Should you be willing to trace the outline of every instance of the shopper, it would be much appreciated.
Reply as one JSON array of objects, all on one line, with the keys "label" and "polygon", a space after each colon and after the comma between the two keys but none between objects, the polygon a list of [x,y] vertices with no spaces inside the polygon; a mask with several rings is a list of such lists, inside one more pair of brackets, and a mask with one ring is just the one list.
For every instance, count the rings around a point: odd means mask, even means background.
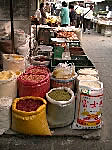
[{"label": "shopper", "polygon": [[109,11],[107,15],[107,18],[112,18],[112,6],[110,6]]},{"label": "shopper", "polygon": [[51,15],[54,15],[55,13],[56,7],[55,9],[55,4],[51,3]]},{"label": "shopper", "polygon": [[80,26],[81,13],[81,10],[78,2],[77,2],[74,8],[76,12],[77,16],[77,24],[76,28],[79,28]]},{"label": "shopper", "polygon": [[46,13],[44,7],[44,3],[41,3],[40,6],[41,17],[40,20],[40,24],[44,24],[43,25],[47,24],[46,20],[47,18]]},{"label": "shopper", "polygon": [[72,26],[76,26],[76,21],[77,17],[76,12],[74,9],[74,5],[70,5],[70,15],[69,13],[70,21],[70,25]]},{"label": "shopper", "polygon": [[83,18],[84,6],[81,2],[80,5],[80,28],[82,28],[83,20]]},{"label": "shopper", "polygon": [[64,2],[62,2],[62,6],[60,15],[61,19],[61,26],[64,27],[68,26],[70,24],[69,11],[68,6],[67,8],[67,4],[64,0]]},{"label": "shopper", "polygon": [[83,21],[83,31],[85,34],[86,30],[87,28],[88,30],[88,34],[90,34],[91,22],[91,21],[93,18],[93,7],[91,4],[90,7],[86,8],[84,8]]},{"label": "shopper", "polygon": [[49,3],[46,3],[45,10],[47,13],[50,13],[50,8]]}]

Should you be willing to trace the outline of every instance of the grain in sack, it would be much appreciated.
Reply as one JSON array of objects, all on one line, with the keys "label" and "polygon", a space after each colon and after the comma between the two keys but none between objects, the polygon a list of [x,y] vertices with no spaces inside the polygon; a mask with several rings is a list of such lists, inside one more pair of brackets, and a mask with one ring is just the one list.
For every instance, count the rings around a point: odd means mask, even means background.
[{"label": "grain in sack", "polygon": [[27,97],[23,97],[14,99],[12,106],[12,130],[25,134],[34,135],[51,135],[50,129],[49,129],[46,117],[46,107],[47,103],[45,99],[39,97],[25,96]]},{"label": "grain in sack", "polygon": [[12,99],[16,98],[17,94],[17,79],[15,78],[17,78],[15,73],[11,71],[4,71],[0,72],[0,97],[2,98],[3,97],[7,97],[7,96],[12,98]]},{"label": "grain in sack", "polygon": [[99,81],[80,81],[79,83],[79,87],[77,96],[76,109],[76,115],[75,120],[72,126],[73,129],[94,129],[101,128],[102,126],[102,114],[103,96],[103,83]]},{"label": "grain in sack", "polygon": [[51,89],[47,94],[46,92],[46,97],[48,101],[47,110],[47,117],[49,125],[51,128],[62,127],[66,126],[72,123],[74,119],[75,107],[75,99],[73,91],[69,88],[65,87],[58,87],[60,88],[55,88]]},{"label": "grain in sack", "polygon": [[26,69],[26,73],[21,74],[18,78],[18,85],[19,95],[20,97],[27,96],[34,96],[43,97],[43,99],[48,91],[49,91],[50,87],[50,77],[47,67],[41,66],[31,66]]},{"label": "grain in sack", "polygon": [[85,69],[80,69],[78,72],[79,75],[87,75],[96,76],[97,78],[98,74],[98,70],[91,68],[83,68]]},{"label": "grain in sack", "polygon": [[1,98],[0,99],[0,135],[1,135],[9,129],[11,125],[11,112],[12,98],[8,97],[3,97]]},{"label": "grain in sack", "polygon": [[15,48],[20,47],[18,46],[22,45],[26,43],[26,36],[24,31],[20,29],[16,29],[18,30],[15,30],[14,34],[15,42]]},{"label": "grain in sack", "polygon": [[99,81],[99,76],[85,75],[78,75],[78,77],[76,79],[76,88],[78,91],[79,82],[82,81]]},{"label": "grain in sack", "polygon": [[75,68],[74,64],[70,64],[64,63],[66,64],[62,63],[59,63],[54,70],[50,79],[51,79],[51,86],[52,88],[65,87],[71,88],[73,91],[75,88],[75,82],[77,75],[76,71],[75,73]]},{"label": "grain in sack", "polygon": [[15,54],[3,54],[3,69],[6,70],[19,71],[23,72],[25,69],[25,60],[24,56]]},{"label": "grain in sack", "polygon": [[29,41],[26,41],[26,43],[22,45],[17,48],[17,52],[21,55],[25,56],[23,57],[29,56],[29,52],[30,50],[29,45]]}]

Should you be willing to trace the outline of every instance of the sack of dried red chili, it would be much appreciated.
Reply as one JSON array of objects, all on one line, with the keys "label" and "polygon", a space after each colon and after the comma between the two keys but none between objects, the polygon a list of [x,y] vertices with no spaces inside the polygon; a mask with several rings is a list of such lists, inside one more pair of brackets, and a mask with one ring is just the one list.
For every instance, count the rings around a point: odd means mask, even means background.
[{"label": "sack of dried red chili", "polygon": [[14,131],[26,134],[33,135],[51,135],[50,129],[49,129],[46,117],[46,105],[47,103],[45,99],[38,97],[27,96],[25,97],[17,98],[13,101],[12,108],[12,128]]},{"label": "sack of dried red chili", "polygon": [[49,73],[39,72],[38,74],[26,73],[21,74],[18,78],[17,80],[18,86],[19,97],[30,96],[34,96],[43,97],[41,98],[45,97],[46,93],[49,91],[50,87],[50,77]]}]

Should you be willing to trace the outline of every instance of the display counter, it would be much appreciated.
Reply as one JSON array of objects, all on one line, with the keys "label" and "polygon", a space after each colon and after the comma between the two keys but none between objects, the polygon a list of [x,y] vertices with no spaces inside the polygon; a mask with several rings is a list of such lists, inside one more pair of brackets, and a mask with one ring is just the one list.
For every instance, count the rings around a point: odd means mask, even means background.
[{"label": "display counter", "polygon": [[102,34],[103,35],[108,36],[112,36],[112,18],[108,19],[109,18],[94,18],[93,20],[95,28],[95,29],[97,32]]}]

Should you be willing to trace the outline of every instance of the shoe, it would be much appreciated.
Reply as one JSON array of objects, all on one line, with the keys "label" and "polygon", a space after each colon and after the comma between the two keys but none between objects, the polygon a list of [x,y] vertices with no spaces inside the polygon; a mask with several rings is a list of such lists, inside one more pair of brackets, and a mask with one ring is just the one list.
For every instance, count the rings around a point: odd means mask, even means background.
[{"label": "shoe", "polygon": [[88,34],[90,34],[90,30],[88,30]]},{"label": "shoe", "polygon": [[85,34],[87,32],[84,31],[83,33]]}]

